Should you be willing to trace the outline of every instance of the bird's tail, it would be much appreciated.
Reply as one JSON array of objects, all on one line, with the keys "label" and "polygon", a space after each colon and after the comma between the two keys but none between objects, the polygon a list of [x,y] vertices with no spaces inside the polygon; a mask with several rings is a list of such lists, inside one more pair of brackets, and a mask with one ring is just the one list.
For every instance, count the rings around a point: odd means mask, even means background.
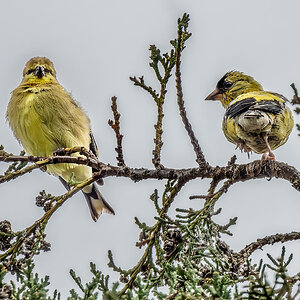
[{"label": "bird's tail", "polygon": [[115,213],[112,207],[107,203],[103,197],[95,184],[90,185],[91,189],[89,192],[83,191],[85,190],[82,191],[87,201],[87,203],[89,207],[91,215],[94,221],[95,221],[95,223],[102,213],[104,211],[111,214],[115,215]]},{"label": "bird's tail", "polygon": [[238,117],[238,123],[245,131],[252,132],[259,130],[260,131],[265,129],[266,128],[271,128],[270,126],[272,125],[274,120],[273,119],[269,114],[263,111],[259,110],[250,110],[245,112]]}]

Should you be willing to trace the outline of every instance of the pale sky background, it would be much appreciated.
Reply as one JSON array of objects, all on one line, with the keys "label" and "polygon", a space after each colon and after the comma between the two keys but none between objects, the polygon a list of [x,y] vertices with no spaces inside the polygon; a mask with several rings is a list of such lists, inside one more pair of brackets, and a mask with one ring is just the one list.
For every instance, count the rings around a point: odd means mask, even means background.
[{"label": "pale sky background", "polygon": [[[116,143],[114,133],[106,123],[111,116],[110,99],[114,95],[118,97],[125,160],[128,166],[153,168],[151,161],[152,156],[156,107],[151,97],[129,81],[129,76],[145,76],[146,82],[158,87],[149,65],[149,44],[155,44],[164,53],[170,50],[169,40],[175,38],[177,20],[185,11],[191,15],[190,30],[193,34],[183,54],[182,72],[184,95],[188,116],[208,161],[212,165],[224,166],[233,154],[237,155],[239,163],[246,163],[261,157],[255,154],[249,159],[226,140],[221,129],[221,124],[224,111],[220,103],[202,101],[214,88],[216,83],[226,71],[237,69],[255,77],[266,89],[292,97],[292,90],[289,85],[294,81],[300,90],[300,16],[300,1],[260,0],[243,1],[239,0],[182,1],[176,0],[128,1],[64,0],[41,1],[35,0],[19,1],[2,1],[0,5],[0,83],[0,112],[1,142],[8,152],[18,153],[22,148],[14,138],[4,117],[11,91],[20,83],[25,62],[35,56],[45,56],[53,60],[59,82],[80,102],[90,117],[93,131],[99,147],[101,160],[107,163],[116,164],[114,147]],[[150,225],[154,223],[154,208],[148,197],[156,187],[161,193],[164,183],[151,180],[135,183],[123,178],[106,178],[101,191],[116,212],[115,216],[104,214],[95,224],[92,220],[83,195],[79,193],[62,206],[51,219],[47,227],[47,239],[52,245],[52,251],[36,256],[36,270],[41,275],[50,275],[51,289],[58,288],[64,298],[75,285],[68,272],[72,267],[84,282],[90,279],[89,262],[93,261],[104,274],[110,274],[113,283],[119,276],[107,267],[107,251],[111,248],[117,265],[124,268],[131,268],[144,252],[135,247],[139,232],[134,222],[135,216]],[[224,225],[230,218],[238,216],[237,226],[232,227],[233,237],[225,237],[226,241],[237,251],[256,239],[272,234],[299,231],[300,194],[293,189],[289,182],[273,179],[269,182],[263,179],[235,184],[216,205],[223,208],[222,215],[215,219]],[[56,178],[36,170],[32,173],[0,186],[1,203],[0,220],[10,220],[15,231],[29,226],[44,213],[42,209],[35,206],[35,198],[42,189],[57,196],[66,191]],[[173,75],[169,85],[165,108],[162,161],[166,167],[183,168],[196,166],[194,153],[178,113]],[[176,199],[172,212],[178,207],[201,209],[202,200],[188,200],[189,195],[206,193],[210,181],[197,179],[186,185]],[[275,152],[276,158],[298,168],[300,163],[299,152],[300,140],[295,129],[288,142]],[[300,241],[286,243],[287,253],[294,252],[294,259],[290,268],[290,275],[299,272],[300,258]],[[281,252],[281,244],[265,248],[252,257],[256,260],[270,251],[277,257]]]}]

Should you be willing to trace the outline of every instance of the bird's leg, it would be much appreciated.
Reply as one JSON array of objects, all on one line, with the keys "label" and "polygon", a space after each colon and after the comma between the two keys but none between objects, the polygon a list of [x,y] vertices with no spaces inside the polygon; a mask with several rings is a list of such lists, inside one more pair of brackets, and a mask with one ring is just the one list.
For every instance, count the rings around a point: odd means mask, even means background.
[{"label": "bird's leg", "polygon": [[268,141],[268,137],[266,133],[263,133],[262,136],[265,142],[268,149],[268,152],[263,154],[261,161],[266,160],[275,160],[275,156],[271,149],[271,148]]}]

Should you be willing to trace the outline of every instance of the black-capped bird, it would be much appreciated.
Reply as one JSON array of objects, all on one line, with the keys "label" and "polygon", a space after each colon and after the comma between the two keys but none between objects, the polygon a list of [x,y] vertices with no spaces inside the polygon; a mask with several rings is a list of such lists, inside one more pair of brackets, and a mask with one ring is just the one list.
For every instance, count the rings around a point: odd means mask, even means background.
[{"label": "black-capped bird", "polygon": [[216,89],[204,100],[219,100],[226,110],[223,120],[223,131],[227,139],[238,146],[243,151],[248,152],[263,153],[263,160],[268,159],[275,160],[273,150],[284,144],[287,140],[292,130],[294,123],[291,110],[286,105],[287,99],[282,95],[272,92],[264,91],[261,85],[250,76],[237,71],[230,71],[223,76],[217,84]]},{"label": "black-capped bird", "polygon": [[[83,146],[92,151],[98,158],[98,150],[90,128],[90,120],[77,102],[64,89],[58,82],[56,78],[56,72],[51,61],[44,57],[34,57],[27,62],[23,74],[23,78],[20,84],[13,92],[8,106],[6,115],[9,122],[10,126],[16,137],[22,144],[27,154],[37,156],[51,156],[58,149],[79,146]],[[68,189],[70,181],[78,183],[92,177],[92,168],[84,165],[62,163],[58,164],[47,165],[47,171],[59,177],[59,178]],[[94,183],[83,188],[83,192],[88,204],[92,218],[96,222],[103,210],[114,215],[114,211],[111,207],[104,199]],[[74,156],[80,156],[75,153]]]}]

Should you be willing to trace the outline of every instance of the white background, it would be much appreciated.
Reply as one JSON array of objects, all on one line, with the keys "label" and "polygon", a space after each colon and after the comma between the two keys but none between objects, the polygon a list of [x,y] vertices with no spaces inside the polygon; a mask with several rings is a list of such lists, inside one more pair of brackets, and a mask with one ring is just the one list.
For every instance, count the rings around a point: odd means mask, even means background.
[{"label": "white background", "polygon": [[[221,124],[224,110],[220,103],[202,101],[214,88],[216,83],[225,72],[235,69],[253,76],[268,90],[280,93],[291,99],[293,93],[289,86],[293,81],[300,88],[299,1],[260,0],[244,1],[237,0],[183,1],[176,0],[128,1],[56,0],[48,1],[1,1],[0,8],[0,106],[1,143],[8,152],[18,153],[22,148],[14,138],[4,117],[11,91],[20,83],[25,62],[35,56],[46,56],[54,62],[59,82],[80,102],[90,117],[93,131],[99,147],[101,161],[116,164],[115,142],[114,133],[106,123],[111,116],[110,97],[116,95],[121,116],[121,130],[124,135],[123,143],[125,160],[128,166],[153,168],[151,161],[152,156],[156,107],[151,97],[129,81],[129,76],[145,76],[145,81],[158,89],[153,73],[149,67],[149,44],[156,44],[164,53],[170,50],[169,40],[175,38],[177,20],[185,11],[191,15],[190,30],[193,34],[183,54],[182,71],[184,95],[188,116],[208,161],[212,165],[224,166],[233,154],[237,155],[239,163],[245,163],[261,157],[255,153],[249,160],[246,154],[241,154],[223,135]],[[104,215],[95,224],[91,218],[84,198],[80,193],[67,201],[51,219],[47,227],[47,239],[52,245],[52,251],[36,256],[36,270],[41,275],[50,275],[51,289],[58,287],[64,298],[75,284],[67,272],[72,267],[85,282],[90,279],[89,262],[94,261],[99,269],[116,281],[119,277],[107,267],[107,250],[111,249],[117,264],[124,268],[131,268],[143,253],[135,245],[139,232],[132,219],[137,215],[141,221],[153,224],[155,212],[149,196],[156,187],[162,192],[164,182],[150,180],[134,184],[129,179],[107,178],[101,192],[116,211],[116,216]],[[261,179],[236,184],[218,201],[217,206],[223,208],[222,215],[215,218],[223,225],[231,218],[238,215],[237,226],[231,228],[234,236],[225,239],[237,251],[256,239],[272,234],[299,231],[300,196],[287,181]],[[35,198],[42,189],[55,195],[65,193],[64,188],[56,178],[36,170],[32,173],[0,186],[0,220],[10,219],[14,230],[20,230],[30,225],[43,214],[42,209],[35,206]],[[179,168],[196,166],[194,153],[178,113],[173,75],[169,85],[165,108],[162,162],[167,167]],[[178,207],[201,208],[202,200],[187,200],[190,195],[206,193],[210,181],[197,179],[185,186],[176,199],[172,212]],[[275,151],[276,159],[298,167],[300,139],[295,129],[286,145]],[[300,241],[286,243],[287,252],[295,252],[295,258],[290,268],[290,274],[298,273]],[[254,256],[255,261],[266,254],[272,247],[265,248]],[[281,245],[273,247],[272,253],[277,257],[281,251]]]}]

